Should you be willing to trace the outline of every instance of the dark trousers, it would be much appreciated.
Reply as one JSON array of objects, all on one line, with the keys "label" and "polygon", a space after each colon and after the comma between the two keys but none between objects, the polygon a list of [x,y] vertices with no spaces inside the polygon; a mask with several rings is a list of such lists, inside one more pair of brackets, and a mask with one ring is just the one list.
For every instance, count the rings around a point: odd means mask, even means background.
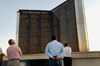
[{"label": "dark trousers", "polygon": [[2,66],[2,62],[0,62],[0,66]]},{"label": "dark trousers", "polygon": [[49,66],[62,66],[62,63],[61,58],[58,60],[52,60],[50,57],[49,59]]},{"label": "dark trousers", "polygon": [[72,58],[70,57],[64,57],[64,66],[72,66]]}]

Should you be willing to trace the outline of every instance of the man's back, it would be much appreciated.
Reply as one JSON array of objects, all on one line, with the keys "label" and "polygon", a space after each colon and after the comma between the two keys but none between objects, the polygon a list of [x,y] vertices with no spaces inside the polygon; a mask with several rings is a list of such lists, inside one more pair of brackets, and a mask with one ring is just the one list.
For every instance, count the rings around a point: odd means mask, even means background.
[{"label": "man's back", "polygon": [[52,36],[51,40],[52,38],[52,41],[48,43],[46,47],[45,52],[48,56],[49,58],[49,66],[61,66],[62,65],[61,58],[64,52],[64,48],[62,44],[63,43],[61,43],[57,41],[57,37],[56,36]]},{"label": "man's back", "polygon": [[55,56],[60,56],[61,57],[64,51],[64,48],[62,44],[56,40],[52,40],[54,41],[49,42],[47,45],[45,53],[50,57]]},{"label": "man's back", "polygon": [[71,53],[72,51],[70,47],[65,47],[64,50],[64,57],[71,57]]},{"label": "man's back", "polygon": [[11,45],[7,50],[8,59],[19,59],[19,58],[21,55],[21,51],[19,47],[17,46]]}]

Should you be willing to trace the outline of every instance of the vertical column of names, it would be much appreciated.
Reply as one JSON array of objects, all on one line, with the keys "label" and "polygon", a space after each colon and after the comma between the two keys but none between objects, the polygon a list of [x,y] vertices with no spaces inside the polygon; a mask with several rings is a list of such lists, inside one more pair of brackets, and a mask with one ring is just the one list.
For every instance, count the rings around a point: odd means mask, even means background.
[{"label": "vertical column of names", "polygon": [[50,22],[48,16],[48,12],[41,12],[41,52],[44,52],[45,48],[47,44],[51,39],[51,29]]},{"label": "vertical column of names", "polygon": [[27,53],[27,48],[26,50],[27,46],[27,41],[28,33],[27,28],[28,18],[27,14],[23,13],[22,12],[20,16],[19,29],[19,44],[18,45],[22,48],[20,49],[24,52],[22,53]]},{"label": "vertical column of names", "polygon": [[41,34],[40,25],[40,17],[38,15],[41,13],[39,12],[35,13],[37,14],[31,15],[31,28],[30,33],[31,31],[30,40],[30,53],[40,53],[40,49],[41,50],[40,48],[41,44],[40,46],[41,42],[41,37],[40,39],[41,35],[40,32]]}]

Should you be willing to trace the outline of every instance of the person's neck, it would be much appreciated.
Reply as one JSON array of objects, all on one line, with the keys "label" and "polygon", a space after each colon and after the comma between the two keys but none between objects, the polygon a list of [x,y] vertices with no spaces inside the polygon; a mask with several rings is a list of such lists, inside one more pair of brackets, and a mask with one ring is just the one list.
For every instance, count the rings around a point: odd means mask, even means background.
[{"label": "person's neck", "polygon": [[16,45],[14,44],[10,45],[12,46]]},{"label": "person's neck", "polygon": [[51,41],[55,41],[57,40],[53,40]]}]

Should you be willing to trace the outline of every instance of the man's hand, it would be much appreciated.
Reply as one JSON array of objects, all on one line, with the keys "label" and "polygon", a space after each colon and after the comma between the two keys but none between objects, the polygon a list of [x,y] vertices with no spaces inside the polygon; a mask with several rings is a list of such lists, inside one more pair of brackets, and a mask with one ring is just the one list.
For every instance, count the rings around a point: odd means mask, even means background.
[{"label": "man's hand", "polygon": [[53,56],[52,59],[53,60],[57,59]]},{"label": "man's hand", "polygon": [[59,56],[56,56],[56,59],[59,60]]}]

